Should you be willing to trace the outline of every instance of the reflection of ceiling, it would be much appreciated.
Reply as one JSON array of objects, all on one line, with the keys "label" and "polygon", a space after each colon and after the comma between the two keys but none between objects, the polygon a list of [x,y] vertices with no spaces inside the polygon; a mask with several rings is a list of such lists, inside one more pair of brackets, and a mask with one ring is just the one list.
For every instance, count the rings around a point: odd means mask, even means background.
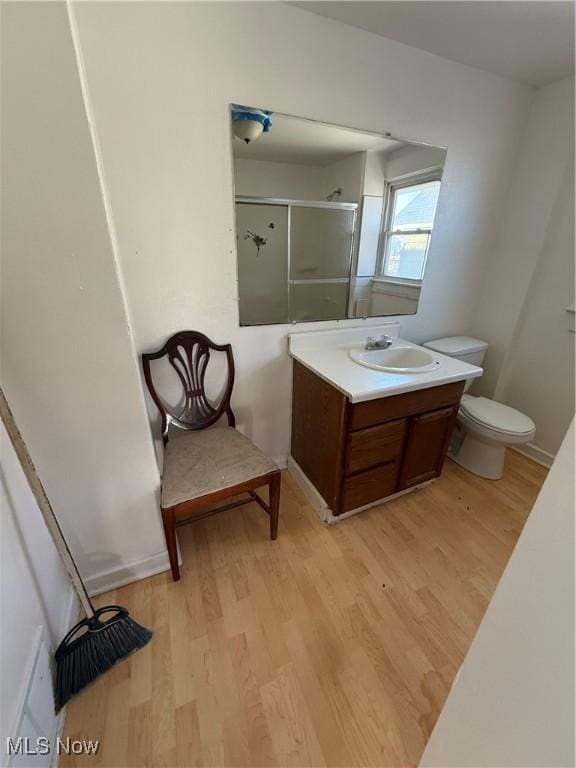
[{"label": "reflection of ceiling", "polygon": [[574,3],[555,0],[513,0],[485,1],[471,0],[456,2],[452,0],[375,1],[355,0],[351,1],[298,2],[292,3],[303,9],[429,52],[451,60],[536,86],[547,84],[574,72]]},{"label": "reflection of ceiling", "polygon": [[247,145],[235,137],[233,143],[234,156],[239,158],[308,165],[325,166],[335,162],[355,153],[367,150],[376,151],[388,151],[404,146],[404,143],[380,136],[312,121],[273,113],[271,132],[262,134],[258,139]]}]

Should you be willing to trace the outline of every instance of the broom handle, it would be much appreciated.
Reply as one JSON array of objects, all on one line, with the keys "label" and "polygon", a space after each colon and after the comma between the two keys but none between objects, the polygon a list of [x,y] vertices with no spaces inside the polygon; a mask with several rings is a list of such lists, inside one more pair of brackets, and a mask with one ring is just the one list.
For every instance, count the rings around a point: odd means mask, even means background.
[{"label": "broom handle", "polygon": [[43,518],[58,552],[67,570],[74,588],[88,619],[95,615],[94,609],[80,575],[41,481],[37,473],[22,436],[17,426],[1,387],[0,388],[0,415],[27,480],[42,514]]}]

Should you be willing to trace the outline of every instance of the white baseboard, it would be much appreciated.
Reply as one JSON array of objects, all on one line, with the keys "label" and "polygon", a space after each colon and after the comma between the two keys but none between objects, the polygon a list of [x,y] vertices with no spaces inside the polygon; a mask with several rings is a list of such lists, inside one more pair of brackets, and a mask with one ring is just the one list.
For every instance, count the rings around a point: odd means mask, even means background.
[{"label": "white baseboard", "polygon": [[170,565],[167,550],[133,563],[120,565],[84,579],[89,595],[94,596],[152,576],[170,569]]},{"label": "white baseboard", "polygon": [[331,511],[323,498],[304,472],[293,458],[292,456],[288,456],[287,461],[287,466],[288,470],[306,497],[308,501],[323,522],[327,522],[331,515]]},{"label": "white baseboard", "polygon": [[287,468],[288,464],[288,456],[284,455],[280,457],[274,457],[273,460],[277,465],[282,470]]},{"label": "white baseboard", "polygon": [[512,449],[521,454],[531,459],[537,463],[548,468],[550,468],[555,459],[555,455],[542,449],[531,443],[527,443],[520,446],[511,446]]}]

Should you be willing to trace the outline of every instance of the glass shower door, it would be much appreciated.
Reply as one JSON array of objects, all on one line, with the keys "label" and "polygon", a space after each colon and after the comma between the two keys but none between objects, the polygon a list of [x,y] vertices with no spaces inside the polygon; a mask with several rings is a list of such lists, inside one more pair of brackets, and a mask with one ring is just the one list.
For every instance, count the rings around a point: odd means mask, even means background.
[{"label": "glass shower door", "polygon": [[289,250],[290,260],[289,314],[292,321],[332,319],[346,317],[347,313],[350,271],[356,211],[355,207],[345,208],[316,207],[301,205],[291,205],[289,226],[290,242]]},{"label": "glass shower door", "polygon": [[289,321],[288,304],[288,206],[257,203],[248,203],[236,202],[236,212],[239,296],[240,296],[240,325],[251,325],[275,323],[285,323]]}]

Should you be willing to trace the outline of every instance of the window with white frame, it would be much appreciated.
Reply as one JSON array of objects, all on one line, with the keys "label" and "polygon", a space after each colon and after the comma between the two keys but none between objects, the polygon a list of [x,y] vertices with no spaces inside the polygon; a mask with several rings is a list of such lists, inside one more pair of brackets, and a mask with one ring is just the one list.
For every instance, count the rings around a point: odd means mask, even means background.
[{"label": "window with white frame", "polygon": [[385,220],[385,227],[383,231],[381,265],[379,277],[385,279],[420,282],[423,278],[440,188],[440,175],[426,174],[428,175],[390,183],[388,191]]}]

